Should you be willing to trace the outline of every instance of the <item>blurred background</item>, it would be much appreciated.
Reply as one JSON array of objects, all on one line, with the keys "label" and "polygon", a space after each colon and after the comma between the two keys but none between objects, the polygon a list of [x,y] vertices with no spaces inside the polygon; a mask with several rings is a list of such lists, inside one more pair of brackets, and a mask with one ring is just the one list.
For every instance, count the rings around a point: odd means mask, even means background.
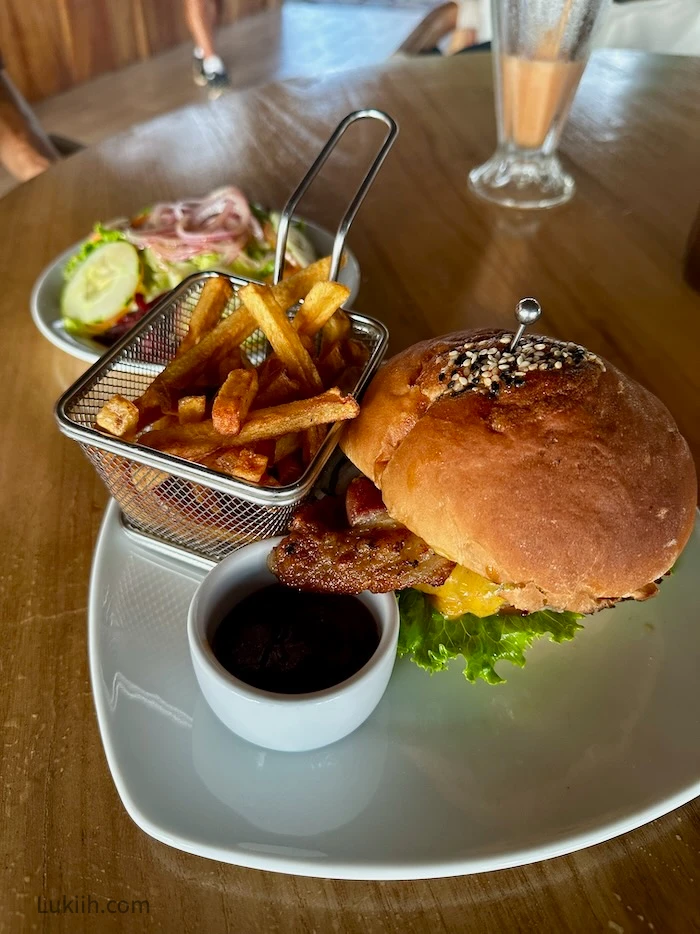
[{"label": "blurred background", "polygon": [[[395,54],[455,54],[472,47],[481,48],[492,38],[488,0],[464,0],[437,4],[424,0],[347,0],[312,2],[272,0],[30,0],[2,0],[0,7],[0,51],[4,65],[0,89],[0,195],[45,168],[51,162],[159,114],[235,90],[286,77],[321,74],[378,62]],[[618,0],[611,2],[598,36],[598,45],[686,55],[700,55],[700,0]]]}]

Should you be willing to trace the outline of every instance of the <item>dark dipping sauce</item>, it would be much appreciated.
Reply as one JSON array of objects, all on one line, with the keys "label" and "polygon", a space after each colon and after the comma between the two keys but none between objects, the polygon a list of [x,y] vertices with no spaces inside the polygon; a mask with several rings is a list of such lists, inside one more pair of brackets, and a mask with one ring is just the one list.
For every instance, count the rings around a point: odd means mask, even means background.
[{"label": "dark dipping sauce", "polygon": [[348,679],[365,665],[377,649],[380,636],[376,620],[368,608],[353,596],[301,592],[280,584],[272,584],[252,593],[231,609],[218,626],[212,642],[213,652],[220,664],[235,677],[252,686],[270,692],[286,694],[312,693],[334,686]]}]

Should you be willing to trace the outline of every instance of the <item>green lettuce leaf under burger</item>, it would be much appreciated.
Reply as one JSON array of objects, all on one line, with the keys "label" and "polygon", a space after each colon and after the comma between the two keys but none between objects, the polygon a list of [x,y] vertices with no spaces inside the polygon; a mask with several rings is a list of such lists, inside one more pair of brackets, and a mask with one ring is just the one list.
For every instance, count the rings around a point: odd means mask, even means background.
[{"label": "green lettuce leaf under burger", "polygon": [[581,618],[580,614],[545,610],[524,615],[503,613],[493,614],[483,618],[467,613],[455,618],[447,618],[435,608],[429,596],[412,588],[397,593],[401,622],[398,650],[400,656],[407,655],[420,667],[432,673],[446,670],[449,661],[460,656],[464,659],[464,676],[470,683],[482,679],[492,685],[505,680],[496,672],[495,664],[503,659],[522,668],[525,663],[525,651],[540,637],[546,635],[554,642],[570,641],[581,627],[577,620]]},{"label": "green lettuce leaf under burger", "polygon": [[398,651],[429,672],[443,671],[453,658],[463,657],[465,679],[498,684],[504,675],[500,660],[523,666],[527,649],[541,636],[560,643],[574,638],[583,617],[622,601],[652,598],[689,539],[694,523],[697,486],[692,456],[670,413],[657,398],[599,356],[574,343],[526,334],[514,352],[510,350],[513,334],[498,328],[457,332],[414,345],[384,364],[367,389],[358,418],[345,427],[340,447],[364,476],[349,485],[344,502],[303,506],[270,559],[270,567],[284,583],[304,589],[354,593],[397,591],[402,624]]}]

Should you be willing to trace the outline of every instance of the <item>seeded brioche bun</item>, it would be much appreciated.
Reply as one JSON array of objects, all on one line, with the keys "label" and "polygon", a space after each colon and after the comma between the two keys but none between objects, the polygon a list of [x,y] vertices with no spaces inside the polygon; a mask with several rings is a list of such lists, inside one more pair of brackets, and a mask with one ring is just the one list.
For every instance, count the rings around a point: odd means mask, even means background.
[{"label": "seeded brioche bun", "polygon": [[653,584],[671,568],[690,536],[695,517],[696,475],[690,451],[666,407],[643,387],[600,358],[572,344],[526,335],[513,356],[508,353],[512,333],[493,330],[463,331],[414,345],[387,362],[368,386],[359,417],[347,426],[341,445],[348,458],[379,487],[389,514],[422,538],[440,554],[502,585],[501,593],[513,607],[529,612],[544,608],[589,613],[623,597],[645,598],[657,590]]}]

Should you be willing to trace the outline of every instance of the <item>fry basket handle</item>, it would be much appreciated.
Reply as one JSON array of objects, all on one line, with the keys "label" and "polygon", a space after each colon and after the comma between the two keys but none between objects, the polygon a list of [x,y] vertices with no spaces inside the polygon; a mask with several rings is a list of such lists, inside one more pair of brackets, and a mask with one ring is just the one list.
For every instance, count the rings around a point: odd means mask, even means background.
[{"label": "fry basket handle", "polygon": [[329,279],[335,280],[338,274],[346,236],[357,212],[398,134],[398,127],[393,118],[381,110],[371,108],[356,111],[349,114],[341,121],[287,202],[281,215],[278,229],[273,280],[275,284],[279,282],[283,271],[290,221],[299,202],[350,125],[362,119],[372,119],[384,123],[388,130],[381,147],[358,188],[337,229],[332,252]]}]

